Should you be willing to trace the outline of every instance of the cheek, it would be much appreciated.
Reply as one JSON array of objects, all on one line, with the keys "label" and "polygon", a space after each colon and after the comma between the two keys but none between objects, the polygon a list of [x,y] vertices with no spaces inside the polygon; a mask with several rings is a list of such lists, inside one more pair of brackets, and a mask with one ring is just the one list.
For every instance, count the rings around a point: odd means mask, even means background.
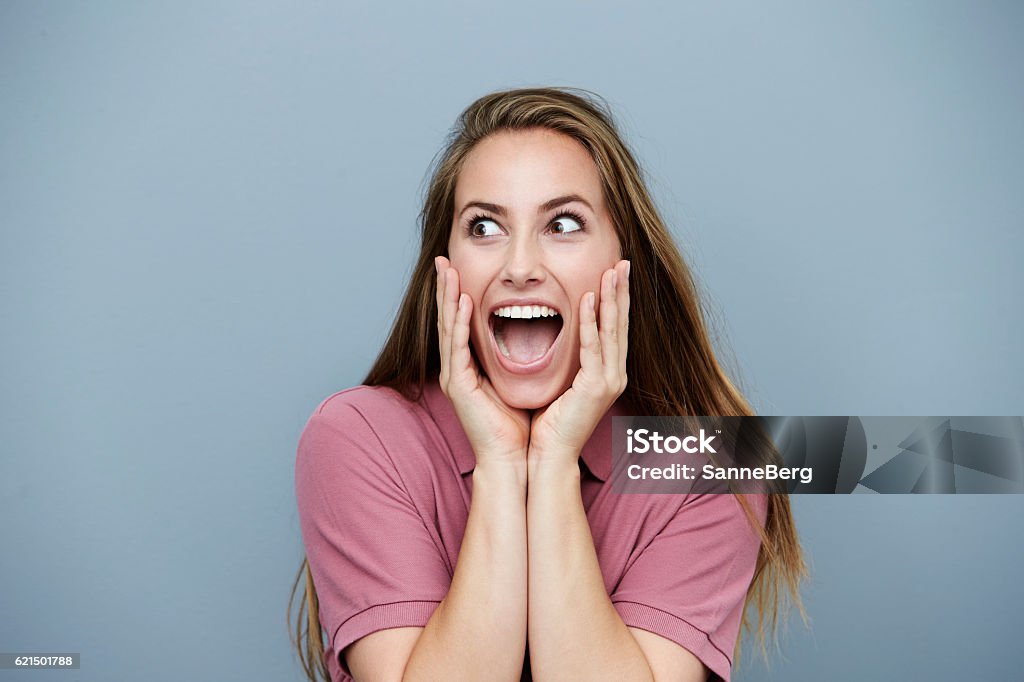
[{"label": "cheek", "polygon": [[473,263],[471,259],[457,259],[453,253],[451,260],[452,267],[459,273],[459,286],[460,292],[468,295],[472,302],[471,333],[476,336],[486,330],[486,314],[482,306],[482,302],[486,289],[488,281],[485,273],[481,271],[479,264]]},{"label": "cheek", "polygon": [[[574,315],[578,315],[584,295],[588,292],[593,292],[597,298],[596,305],[600,304],[601,280],[606,269],[594,269],[592,260],[587,266],[576,270],[566,282],[566,287]],[[607,268],[613,267],[614,263]]]},{"label": "cheek", "polygon": [[471,296],[475,311],[479,306],[484,292],[486,288],[486,279],[478,269],[471,265],[462,264],[462,267],[453,260],[451,265],[459,274],[459,287],[461,292]]},{"label": "cheek", "polygon": [[459,274],[460,291],[469,294],[473,301],[474,311],[480,305],[484,295],[500,272],[501,264],[500,259],[486,249],[467,247],[462,243],[450,246],[449,259],[451,265]]}]

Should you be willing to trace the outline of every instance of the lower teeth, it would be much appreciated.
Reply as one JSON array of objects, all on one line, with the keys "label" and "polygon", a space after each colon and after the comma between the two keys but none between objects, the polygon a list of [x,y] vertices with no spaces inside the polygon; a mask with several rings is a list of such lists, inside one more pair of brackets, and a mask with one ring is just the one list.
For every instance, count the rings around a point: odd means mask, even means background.
[{"label": "lower teeth", "polygon": [[503,338],[497,337],[496,339],[498,347],[502,353],[506,358],[511,359],[510,353],[504,343]]}]

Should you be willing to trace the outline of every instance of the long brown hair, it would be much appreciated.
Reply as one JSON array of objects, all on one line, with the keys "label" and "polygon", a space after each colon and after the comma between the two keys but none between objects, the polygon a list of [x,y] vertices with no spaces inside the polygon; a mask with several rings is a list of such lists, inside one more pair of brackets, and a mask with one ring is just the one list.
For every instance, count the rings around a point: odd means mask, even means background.
[{"label": "long brown hair", "polygon": [[[425,383],[440,372],[436,319],[434,256],[445,255],[453,219],[456,182],[467,155],[483,138],[500,131],[545,128],[571,136],[589,151],[599,171],[606,202],[625,258],[631,261],[630,291],[631,311],[626,397],[642,416],[696,415],[750,416],[753,410],[717,362],[706,326],[695,282],[650,197],[637,162],[621,138],[607,103],[599,96],[586,90],[565,87],[504,90],[483,96],[462,112],[434,164],[419,220],[422,246],[399,312],[386,342],[363,384],[393,387],[411,400],[418,400]],[[788,498],[786,494],[770,494],[764,528],[743,495],[735,495],[762,541],[752,582],[744,604],[743,627],[750,630],[749,608],[757,607],[756,634],[763,655],[767,658],[765,625],[774,637],[783,605],[795,604],[806,621],[799,594],[800,581],[807,575]],[[293,583],[288,618],[299,582],[305,575],[305,594],[294,630],[300,658],[309,679],[316,682],[314,667],[328,680],[315,586],[305,558]],[[738,639],[735,653],[738,662],[740,643]]]}]

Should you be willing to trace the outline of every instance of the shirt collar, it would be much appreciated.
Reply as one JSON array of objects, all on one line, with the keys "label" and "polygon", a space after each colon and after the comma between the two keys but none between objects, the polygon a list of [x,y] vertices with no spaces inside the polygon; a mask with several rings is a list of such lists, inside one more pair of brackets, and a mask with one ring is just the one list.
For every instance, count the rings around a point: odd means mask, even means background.
[{"label": "shirt collar", "polygon": [[[440,387],[436,376],[427,380],[423,393],[423,399],[428,410],[452,448],[460,473],[466,474],[474,470],[476,462],[475,456],[451,403]],[[608,480],[612,467],[612,417],[630,414],[625,398],[621,396],[600,420],[581,452],[581,457],[588,471],[602,482]]]}]

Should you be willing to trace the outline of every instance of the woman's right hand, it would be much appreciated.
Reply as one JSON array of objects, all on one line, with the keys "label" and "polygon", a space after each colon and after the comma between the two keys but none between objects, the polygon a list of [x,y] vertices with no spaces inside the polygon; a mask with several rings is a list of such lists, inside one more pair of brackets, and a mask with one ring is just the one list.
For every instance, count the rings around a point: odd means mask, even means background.
[{"label": "woman's right hand", "polygon": [[441,366],[439,379],[441,388],[452,404],[480,464],[485,458],[525,466],[530,434],[530,414],[524,410],[509,407],[503,402],[486,376],[480,372],[470,350],[470,321],[474,303],[468,294],[461,293],[459,275],[446,257],[438,256],[435,260],[437,283],[438,328]]}]

